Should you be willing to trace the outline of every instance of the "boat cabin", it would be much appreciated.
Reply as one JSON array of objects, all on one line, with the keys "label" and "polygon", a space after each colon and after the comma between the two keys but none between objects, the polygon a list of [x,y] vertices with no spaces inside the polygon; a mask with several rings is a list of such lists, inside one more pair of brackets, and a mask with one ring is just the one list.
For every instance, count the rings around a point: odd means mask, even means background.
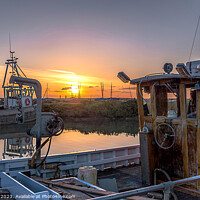
[{"label": "boat cabin", "polygon": [[[10,57],[6,62],[6,68],[3,82],[2,86],[4,93],[4,102],[2,107],[1,105],[0,116],[0,127],[2,130],[2,126],[9,124],[17,124],[35,122],[36,118],[36,110],[33,104],[33,96],[35,92],[34,88],[32,85],[22,84],[11,83],[9,78],[13,76],[18,77],[27,78],[23,71],[22,70],[17,63],[18,58],[14,57],[14,51],[10,51]],[[3,129],[7,130],[7,127]],[[30,126],[32,127],[32,123]]]},{"label": "boat cabin", "polygon": [[32,103],[34,91],[33,87],[25,87],[21,85],[17,85],[12,83],[8,83],[9,81],[6,83],[8,77],[8,73],[10,73],[10,75],[14,76],[27,78],[25,74],[22,70],[17,63],[18,58],[14,57],[14,51],[10,51],[10,57],[6,62],[5,64],[7,65],[6,68],[3,82],[2,87],[4,91],[4,108],[13,109],[17,108],[15,109],[30,107],[32,106]]},{"label": "boat cabin", "polygon": [[[181,63],[176,66],[177,74],[171,74],[173,67],[169,62],[164,65],[165,74],[154,74],[140,78],[131,80],[122,72],[117,75],[124,82],[130,81],[131,84],[135,84],[136,86],[140,131],[139,133],[140,137],[141,155],[142,175],[143,182],[147,184],[155,184],[157,180],[167,181],[174,178],[184,178],[194,176],[200,174],[200,125],[199,127],[200,119],[200,61],[193,61],[186,64]],[[198,188],[199,184],[198,183],[194,183],[195,188]]]}]

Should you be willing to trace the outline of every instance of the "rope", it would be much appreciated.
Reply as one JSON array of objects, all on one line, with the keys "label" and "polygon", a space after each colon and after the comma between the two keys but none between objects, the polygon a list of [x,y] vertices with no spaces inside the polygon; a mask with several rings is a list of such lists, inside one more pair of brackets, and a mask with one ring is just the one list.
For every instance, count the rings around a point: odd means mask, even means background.
[{"label": "rope", "polygon": [[191,50],[189,56],[189,62],[190,62],[193,49],[196,37],[197,33],[200,20],[200,14],[199,16],[196,28],[194,36],[192,45]]},{"label": "rope", "polygon": [[165,85],[174,95],[174,96],[178,97],[178,95],[173,91],[173,87],[172,89],[171,86],[167,83],[165,83]]},{"label": "rope", "polygon": [[46,154],[44,158],[39,164],[34,167],[37,168],[42,165],[45,161],[49,153],[51,145],[52,137],[54,136],[58,136],[63,132],[64,128],[64,123],[62,119],[63,118],[58,117],[56,120],[60,119],[59,120],[59,124],[61,124],[60,130],[57,133],[56,130],[52,129],[54,130],[50,130],[47,126],[47,129],[51,134],[40,146],[36,151],[32,157],[30,166],[33,168],[35,163],[35,160],[38,154],[41,150],[46,144],[49,140],[49,143],[48,148]]}]

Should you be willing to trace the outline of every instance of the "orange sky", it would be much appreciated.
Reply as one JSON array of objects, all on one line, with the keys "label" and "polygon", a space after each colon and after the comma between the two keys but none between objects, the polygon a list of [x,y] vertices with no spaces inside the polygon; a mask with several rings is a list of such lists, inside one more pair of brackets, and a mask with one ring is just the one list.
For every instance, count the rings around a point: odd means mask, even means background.
[{"label": "orange sky", "polygon": [[[58,98],[61,96],[62,98],[78,97],[79,90],[80,88],[80,96],[83,98],[94,98],[101,97],[102,93],[101,92],[101,83],[104,83],[104,98],[110,97],[111,93],[111,81],[112,83],[112,88],[113,92],[112,97],[135,97],[135,91],[134,86],[126,85],[122,83],[115,77],[111,80],[104,78],[98,77],[98,74],[96,77],[77,74],[71,71],[63,71],[63,69],[55,69],[51,68],[34,70],[26,68],[25,67],[24,71],[28,78],[36,79],[40,81],[42,85],[42,94],[44,95],[48,83],[48,97],[51,98],[51,97]],[[0,66],[0,70],[4,72],[6,67],[7,66]],[[1,72],[0,81],[3,82],[3,74]],[[6,80],[6,84],[8,84],[9,78],[10,76],[8,72],[8,77]],[[1,98],[3,95],[3,91],[1,88]],[[129,89],[130,86],[131,90]]]},{"label": "orange sky", "polygon": [[[131,79],[140,77],[152,73],[163,72],[162,68],[165,62],[171,62],[175,67],[177,63],[187,63],[199,14],[200,0],[168,0],[170,1],[146,0],[135,1],[127,0],[103,0],[99,1],[89,0],[52,0],[34,1],[18,0],[1,1],[0,12],[0,82],[2,82],[5,69],[5,62],[9,55],[9,43],[8,36],[10,31],[12,44],[12,50],[16,50],[16,57],[19,57],[19,65],[24,71],[28,77],[38,79],[42,84],[44,93],[47,83],[49,84],[49,97],[71,97],[69,90],[61,90],[81,83],[81,97],[101,97],[100,82],[105,83],[105,88],[104,97],[110,97],[110,84],[113,83],[113,97],[131,97],[128,84],[123,84],[117,77],[118,72],[122,71],[126,72]],[[200,45],[199,29],[198,31],[191,59],[199,59]],[[136,97],[134,88],[132,91],[132,97]],[[2,90],[0,90],[0,95],[2,98]]]}]

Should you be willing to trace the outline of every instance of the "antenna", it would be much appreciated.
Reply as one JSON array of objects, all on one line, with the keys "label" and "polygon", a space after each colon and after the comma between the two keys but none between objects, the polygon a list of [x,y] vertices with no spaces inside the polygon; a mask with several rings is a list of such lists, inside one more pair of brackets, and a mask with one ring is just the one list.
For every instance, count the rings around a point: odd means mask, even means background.
[{"label": "antenna", "polygon": [[11,54],[11,40],[10,31],[9,33],[9,42],[10,52]]},{"label": "antenna", "polygon": [[112,81],[111,84],[111,92],[110,97],[112,100]]},{"label": "antenna", "polygon": [[200,20],[200,14],[199,16],[196,28],[194,36],[192,45],[189,56],[189,62],[190,62],[193,49],[196,37],[197,33]]},{"label": "antenna", "polygon": [[10,57],[13,61],[15,57],[13,56],[15,52],[16,51],[12,51],[11,46],[11,36],[9,31],[9,43],[10,53]]},{"label": "antenna", "polygon": [[71,83],[71,98],[73,98],[73,94],[72,85]]},{"label": "antenna", "polygon": [[103,97],[104,89],[104,83],[103,82],[99,83],[101,84],[101,88],[102,98],[105,98]]},{"label": "antenna", "polygon": [[46,95],[47,100],[48,99],[48,95],[49,87],[48,89],[48,84],[47,82],[47,87],[43,96],[44,99]]},{"label": "antenna", "polygon": [[79,83],[78,86],[78,97],[80,100],[81,96],[81,83]]},{"label": "antenna", "polygon": [[5,64],[7,65],[2,86],[2,88],[8,87],[9,86],[5,86],[5,82],[7,77],[8,72],[8,68],[11,67],[12,71],[11,70],[11,74],[19,77],[23,77],[27,78],[25,74],[22,70],[17,63],[18,58],[14,57],[14,55],[15,51],[11,51],[11,40],[10,31],[9,33],[9,42],[10,54],[10,58],[8,59],[7,60]]}]

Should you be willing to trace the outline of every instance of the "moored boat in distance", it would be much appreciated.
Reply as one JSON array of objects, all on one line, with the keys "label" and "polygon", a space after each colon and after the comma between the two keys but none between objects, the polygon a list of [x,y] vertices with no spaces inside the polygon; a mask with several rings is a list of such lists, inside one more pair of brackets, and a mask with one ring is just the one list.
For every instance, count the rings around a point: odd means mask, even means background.
[{"label": "moored boat in distance", "polygon": [[[2,86],[4,94],[3,102],[4,104],[5,105],[1,106],[0,113],[0,121],[1,133],[9,133],[9,129],[12,134],[13,133],[16,132],[20,133],[22,132],[26,132],[28,128],[32,128],[35,123],[36,119],[36,104],[35,106],[33,102],[34,88],[31,86],[27,86],[11,83],[9,82],[10,76],[22,77],[27,78],[25,74],[19,66],[17,62],[18,58],[14,57],[14,51],[10,51],[10,57],[6,62],[6,68],[3,82]],[[9,128],[8,127],[9,124]]]}]

